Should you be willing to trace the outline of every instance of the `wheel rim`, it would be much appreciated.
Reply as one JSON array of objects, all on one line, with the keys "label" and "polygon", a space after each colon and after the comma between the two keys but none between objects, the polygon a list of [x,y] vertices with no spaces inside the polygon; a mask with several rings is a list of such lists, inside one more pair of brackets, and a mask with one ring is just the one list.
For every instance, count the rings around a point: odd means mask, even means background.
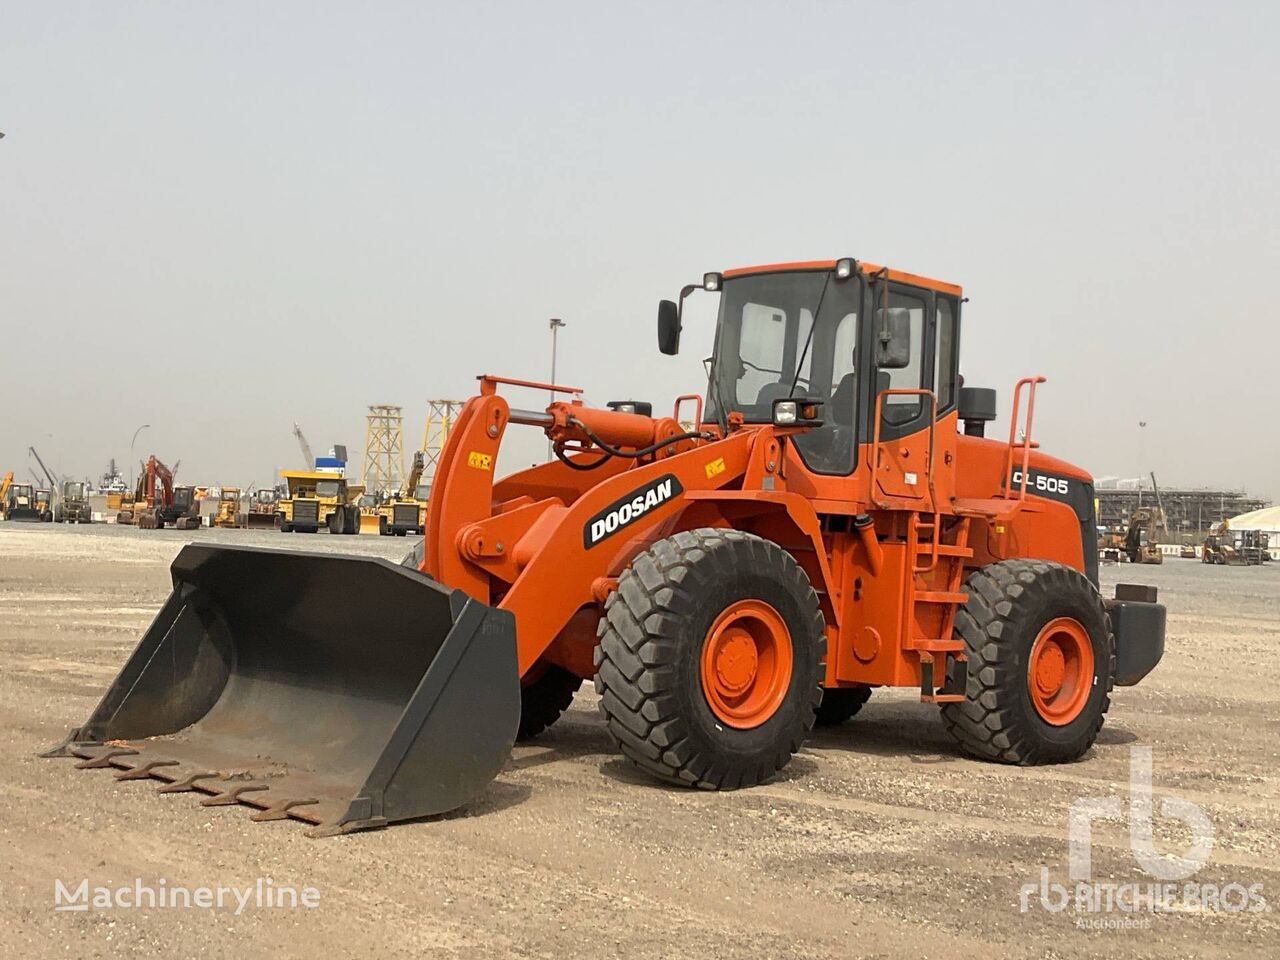
[{"label": "wheel rim", "polygon": [[1080,715],[1089,698],[1094,678],[1094,659],[1092,643],[1087,631],[1078,621],[1069,617],[1061,617],[1050,621],[1041,629],[1032,647],[1028,668],[1028,687],[1033,705],[1041,718],[1051,725],[1062,726],[1070,723]]},{"label": "wheel rim", "polygon": [[702,651],[700,666],[702,688],[708,704],[717,718],[728,726],[740,729],[756,728],[773,716],[785,698],[792,674],[793,658],[791,638],[785,622],[773,607],[763,601],[751,599],[734,602],[720,614],[707,632]]}]

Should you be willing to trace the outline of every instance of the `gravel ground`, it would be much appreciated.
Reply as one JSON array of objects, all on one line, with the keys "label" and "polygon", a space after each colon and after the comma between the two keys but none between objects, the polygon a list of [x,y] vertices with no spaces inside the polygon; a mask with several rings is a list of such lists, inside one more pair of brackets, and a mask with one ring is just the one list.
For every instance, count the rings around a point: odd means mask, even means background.
[{"label": "gravel ground", "polygon": [[[1171,613],[1166,660],[1142,686],[1119,691],[1097,747],[1080,763],[1053,768],[1008,768],[965,759],[949,743],[935,711],[903,691],[879,691],[854,722],[815,736],[774,783],[733,794],[709,794],[655,785],[614,754],[597,717],[594,694],[584,690],[564,719],[533,744],[521,745],[479,803],[448,817],[326,840],[309,840],[297,822],[253,824],[245,807],[201,808],[189,794],[158,795],[152,787],[35,756],[87,716],[168,592],[167,563],[192,538],[400,557],[408,541],[206,530],[192,533],[0,523],[0,957],[302,955],[590,957],[1076,957],[1273,957],[1280,928],[1280,790],[1276,773],[1278,720],[1276,687],[1266,679],[1280,652],[1280,564],[1227,570],[1174,559],[1159,567],[1104,567],[1104,587],[1124,578],[1158,584]],[[1157,849],[1176,855],[1188,846],[1189,832],[1174,818],[1159,816],[1161,798],[1172,794],[1205,810],[1216,839],[1207,864],[1188,882],[1253,885],[1276,906],[1254,912],[1097,914],[1045,910],[1037,892],[1021,910],[1023,884],[1067,882],[1068,807],[1085,796],[1128,796],[1130,748],[1153,749]],[[250,886],[260,879],[320,891],[315,909],[100,909],[54,912],[55,881],[113,887],[136,880],[151,887]],[[1095,824],[1092,878],[1101,883],[1151,883],[1134,859],[1125,822]]]}]

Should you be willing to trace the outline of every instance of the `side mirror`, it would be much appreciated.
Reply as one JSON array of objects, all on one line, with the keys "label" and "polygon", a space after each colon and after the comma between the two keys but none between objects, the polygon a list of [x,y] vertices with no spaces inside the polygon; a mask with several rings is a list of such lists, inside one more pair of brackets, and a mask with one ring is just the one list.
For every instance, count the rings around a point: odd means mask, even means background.
[{"label": "side mirror", "polygon": [[883,369],[901,369],[910,366],[910,314],[906,308],[883,308],[876,311],[876,366]]},{"label": "side mirror", "polygon": [[660,352],[666,355],[674,355],[678,354],[681,329],[680,313],[676,303],[668,300],[660,300],[658,310],[658,345]]}]

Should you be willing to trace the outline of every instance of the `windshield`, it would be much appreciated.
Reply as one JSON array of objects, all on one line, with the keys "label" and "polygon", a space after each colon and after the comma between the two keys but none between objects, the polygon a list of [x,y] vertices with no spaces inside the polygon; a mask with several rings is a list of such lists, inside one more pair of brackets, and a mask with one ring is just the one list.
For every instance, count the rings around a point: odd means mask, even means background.
[{"label": "windshield", "polygon": [[748,423],[771,422],[773,400],[795,395],[822,400],[823,427],[797,437],[796,445],[809,468],[821,473],[847,473],[854,465],[855,376],[858,316],[862,293],[861,278],[837,281],[829,271],[794,271],[741,276],[724,280],[717,326],[715,354],[708,400],[708,420],[719,420],[721,407],[740,412]]},{"label": "windshield", "polygon": [[82,482],[68,482],[65,487],[65,496],[68,498],[83,498],[85,495],[85,484]]},{"label": "windshield", "polygon": [[415,500],[424,501],[428,500],[430,496],[430,484],[420,484],[415,487],[413,495]]},{"label": "windshield", "polygon": [[335,498],[339,496],[340,482],[336,480],[321,480],[316,483],[316,496],[319,498]]}]

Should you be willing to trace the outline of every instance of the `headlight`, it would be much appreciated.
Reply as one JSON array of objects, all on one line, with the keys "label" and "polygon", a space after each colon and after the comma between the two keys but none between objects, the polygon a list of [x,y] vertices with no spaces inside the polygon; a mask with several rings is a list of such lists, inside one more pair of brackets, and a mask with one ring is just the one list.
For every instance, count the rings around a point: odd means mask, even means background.
[{"label": "headlight", "polygon": [[719,290],[722,283],[722,275],[718,272],[710,272],[704,274],[703,283],[704,290],[712,292]]},{"label": "headlight", "polygon": [[835,267],[835,274],[837,279],[844,280],[852,276],[855,271],[856,263],[852,258],[842,258],[837,261]]},{"label": "headlight", "polygon": [[638,401],[631,400],[627,401],[611,401],[606,404],[607,408],[616,412],[631,414],[636,414],[647,417],[652,416],[652,403],[645,401]]},{"label": "headlight", "polygon": [[808,398],[799,398],[795,399],[778,399],[773,402],[772,411],[772,419],[775,426],[803,426],[820,427],[823,422],[820,416],[822,401]]}]

